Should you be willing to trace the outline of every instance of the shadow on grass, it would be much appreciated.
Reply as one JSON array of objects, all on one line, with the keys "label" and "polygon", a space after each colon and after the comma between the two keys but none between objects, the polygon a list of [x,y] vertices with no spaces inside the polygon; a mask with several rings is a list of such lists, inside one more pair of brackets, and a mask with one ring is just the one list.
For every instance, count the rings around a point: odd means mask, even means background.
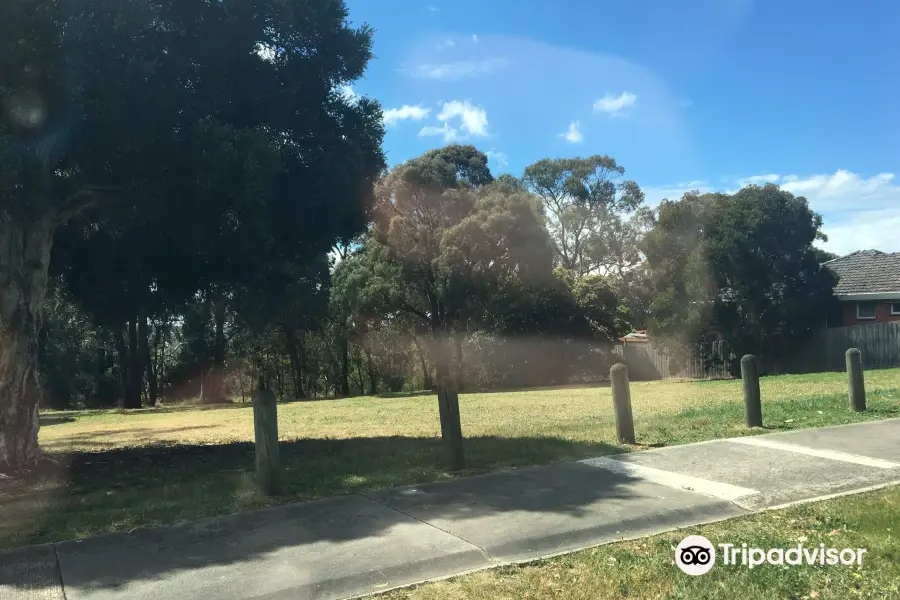
[{"label": "shadow on grass", "polygon": [[[622,452],[622,447],[600,443],[580,443],[552,437],[505,438],[479,437],[466,439],[469,469],[451,474],[440,467],[444,460],[444,444],[437,438],[374,437],[345,439],[314,439],[280,443],[284,494],[273,500],[259,497],[253,488],[254,449],[251,443],[156,446],[65,455],[65,479],[45,488],[40,500],[29,489],[6,495],[2,515],[7,524],[0,546],[13,546],[85,537],[115,530],[136,532],[56,545],[62,561],[79,565],[64,572],[66,588],[117,588],[132,581],[165,577],[167,573],[249,561],[286,546],[301,547],[323,541],[342,542],[384,534],[399,524],[414,525],[419,522],[366,497],[348,494],[409,484],[423,484],[493,471]],[[603,498],[628,498],[630,477],[578,464],[567,464],[552,468],[520,469],[478,478],[435,484],[437,493],[457,494],[463,485],[477,501],[450,502],[441,510],[440,519],[517,511],[579,515],[587,506]],[[149,526],[171,524],[278,504],[297,503],[287,506],[235,514],[212,521],[185,524],[172,529],[140,529]],[[15,503],[41,512],[18,520],[19,532],[9,530],[16,522]],[[344,495],[320,502],[301,501]]]},{"label": "shadow on grass", "polygon": [[75,418],[71,416],[67,416],[56,413],[51,415],[39,415],[39,422],[41,427],[56,425],[57,424],[74,422]]}]

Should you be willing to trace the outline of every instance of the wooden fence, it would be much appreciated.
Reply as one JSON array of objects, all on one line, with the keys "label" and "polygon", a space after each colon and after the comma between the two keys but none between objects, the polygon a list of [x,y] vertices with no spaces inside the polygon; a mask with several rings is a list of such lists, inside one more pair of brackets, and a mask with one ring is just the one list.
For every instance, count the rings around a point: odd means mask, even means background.
[{"label": "wooden fence", "polygon": [[[795,373],[808,373],[845,370],[845,352],[850,348],[858,348],[861,352],[864,369],[900,368],[900,321],[891,323],[869,324],[818,330],[795,350],[788,352],[788,356],[774,364],[764,365],[763,372],[776,374]],[[714,342],[695,347],[678,356],[650,343],[641,344],[631,343],[614,347],[612,353],[620,357],[628,366],[632,378],[645,380],[674,378],[687,379],[717,379],[730,378],[728,359],[733,359],[724,342]]]},{"label": "wooden fence", "polygon": [[787,359],[777,366],[779,372],[790,373],[804,373],[826,371],[845,371],[845,351],[850,348],[858,348],[861,352],[864,369],[876,369],[900,367],[900,321],[888,323],[876,323],[819,330]]},{"label": "wooden fence", "polygon": [[628,365],[630,376],[636,380],[648,380],[673,378],[684,379],[722,379],[731,377],[728,367],[727,347],[724,342],[719,341],[697,346],[688,350],[683,354],[675,354],[651,343],[629,343],[614,347],[613,353],[619,356]]}]

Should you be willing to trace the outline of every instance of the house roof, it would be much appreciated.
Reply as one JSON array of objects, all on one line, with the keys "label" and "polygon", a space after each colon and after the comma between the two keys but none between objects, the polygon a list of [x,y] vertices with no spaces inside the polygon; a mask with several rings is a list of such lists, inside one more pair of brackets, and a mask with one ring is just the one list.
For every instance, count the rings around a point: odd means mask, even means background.
[{"label": "house roof", "polygon": [[869,297],[875,299],[881,294],[894,295],[900,293],[900,252],[892,253],[887,253],[875,250],[862,250],[825,262],[824,265],[837,275],[839,281],[834,291],[837,296],[856,296]]},{"label": "house roof", "polygon": [[636,330],[618,339],[624,343],[647,343],[649,340],[648,334],[646,330]]}]

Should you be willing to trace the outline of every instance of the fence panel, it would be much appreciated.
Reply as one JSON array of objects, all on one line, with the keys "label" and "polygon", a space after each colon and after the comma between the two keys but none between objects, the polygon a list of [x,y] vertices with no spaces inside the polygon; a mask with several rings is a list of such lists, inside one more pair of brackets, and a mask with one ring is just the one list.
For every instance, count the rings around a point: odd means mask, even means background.
[{"label": "fence panel", "polygon": [[[613,348],[613,354],[621,358],[629,367],[631,377],[636,380],[646,380],[676,378],[683,379],[718,379],[731,377],[726,360],[728,352],[723,341],[707,343],[705,347],[700,345],[687,349],[687,355],[678,360],[670,355],[662,348],[651,343],[625,344]],[[704,359],[704,355],[710,355],[713,359],[710,363]]]},{"label": "fence panel", "polygon": [[805,373],[825,371],[845,371],[845,351],[850,348],[857,348],[861,351],[864,369],[900,368],[900,321],[890,323],[876,323],[819,330],[778,366],[786,372],[797,373]]},{"label": "fence panel", "polygon": [[[864,369],[900,368],[900,321],[890,323],[868,324],[818,330],[796,351],[773,367],[775,373],[808,373],[826,371],[843,371],[845,367],[845,351],[850,348],[860,348]],[[629,364],[632,376],[636,379],[718,379],[731,377],[728,366],[729,353],[723,341],[708,343],[705,349],[699,345],[690,349],[682,361],[676,361],[661,348],[649,343],[620,345],[613,348],[613,353]],[[704,351],[714,359],[709,364],[703,360]],[[678,369],[676,362],[682,362],[682,368]]]}]

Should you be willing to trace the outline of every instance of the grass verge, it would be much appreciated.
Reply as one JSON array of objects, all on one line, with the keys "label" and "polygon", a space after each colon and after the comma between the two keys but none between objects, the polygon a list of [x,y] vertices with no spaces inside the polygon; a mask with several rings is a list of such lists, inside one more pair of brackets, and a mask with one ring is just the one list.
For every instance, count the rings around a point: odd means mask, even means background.
[{"label": "grass verge", "polygon": [[461,410],[469,469],[452,474],[444,470],[436,403],[434,397],[365,398],[281,404],[278,411],[285,493],[277,498],[263,498],[253,490],[252,414],[249,406],[45,413],[40,443],[60,459],[63,468],[53,477],[35,481],[0,481],[0,548],[85,537],[108,532],[168,524],[267,506],[500,470],[718,438],[900,416],[900,369],[867,372],[868,412],[855,414],[848,411],[845,374],[835,373],[765,378],[761,383],[765,429],[749,431],[744,428],[740,382],[642,382],[631,385],[638,446],[617,445],[609,388],[598,387],[462,395]]},{"label": "grass verge", "polygon": [[[485,571],[376,596],[384,600],[447,600],[560,599],[610,600],[627,598],[645,600],[742,598],[748,600],[820,599],[829,600],[900,598],[900,486],[774,511],[627,542],[616,543],[534,563]],[[685,575],[674,565],[674,549],[682,538],[694,534],[703,535],[714,544],[729,543],[766,549],[796,547],[799,542],[806,548],[867,548],[860,566],[799,565],[795,566],[762,565],[749,570],[746,566],[722,565],[720,558],[709,573],[698,576]]]}]

